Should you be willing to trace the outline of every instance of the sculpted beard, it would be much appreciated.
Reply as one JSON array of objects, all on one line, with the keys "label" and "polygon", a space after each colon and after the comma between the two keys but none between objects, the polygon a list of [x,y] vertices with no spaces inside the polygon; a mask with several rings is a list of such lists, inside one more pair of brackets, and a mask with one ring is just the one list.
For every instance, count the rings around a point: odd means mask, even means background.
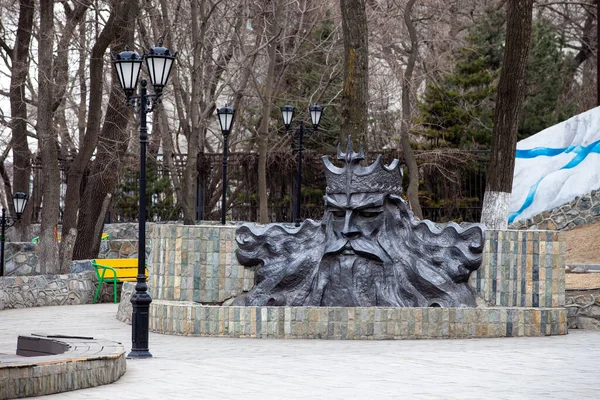
[{"label": "sculpted beard", "polygon": [[393,273],[389,267],[387,273],[383,263],[357,255],[344,255],[328,254],[323,257],[319,265],[317,274],[314,279],[307,306],[344,306],[363,307],[381,303],[377,300],[385,298],[385,288],[386,274]]}]

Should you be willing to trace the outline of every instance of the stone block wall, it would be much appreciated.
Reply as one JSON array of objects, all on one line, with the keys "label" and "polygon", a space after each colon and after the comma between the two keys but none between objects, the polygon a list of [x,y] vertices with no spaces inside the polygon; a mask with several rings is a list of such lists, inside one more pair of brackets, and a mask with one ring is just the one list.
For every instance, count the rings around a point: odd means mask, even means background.
[{"label": "stone block wall", "polygon": [[153,267],[149,280],[150,293],[154,299],[165,300],[193,301],[212,304],[221,303],[251,288],[254,283],[254,271],[239,265],[235,256],[236,243],[235,238],[236,226],[202,225],[189,226],[179,225],[155,224],[151,235],[152,245],[152,256],[149,261]]},{"label": "stone block wall", "polygon": [[[236,257],[235,226],[203,225],[192,226],[172,225],[155,225],[152,239],[153,243],[152,262],[154,269],[150,276],[149,285],[152,296],[158,300],[193,301],[210,304],[219,304],[252,288],[254,284],[254,271],[238,264]],[[486,234],[482,265],[479,270],[471,275],[470,284],[477,294],[489,305],[511,307],[559,307],[565,305],[565,243],[560,233],[548,231],[498,231],[488,230]]]},{"label": "stone block wall", "polygon": [[421,308],[395,307],[257,307],[207,306],[187,302],[167,301],[157,301],[150,304],[150,330],[158,333],[199,336],[305,339],[373,339],[377,340],[394,339],[476,338],[498,337],[560,335],[567,333],[567,311],[563,308]]},{"label": "stone block wall", "polygon": [[0,310],[7,308],[22,308],[42,306],[83,304],[92,303],[96,287],[95,282],[96,278],[94,272],[88,271],[74,274],[59,275],[15,276],[0,277]]},{"label": "stone block wall", "polygon": [[482,265],[476,272],[471,275],[470,285],[489,305],[511,307],[560,307],[565,305],[565,253],[566,245],[561,233],[554,231],[499,231],[487,230],[486,234]]},{"label": "stone block wall", "polygon": [[588,194],[576,198],[572,201],[568,203],[524,220],[518,221],[508,226],[512,229],[523,230],[527,229],[536,230],[569,230],[585,224],[595,223],[600,221],[600,190],[595,190]]}]

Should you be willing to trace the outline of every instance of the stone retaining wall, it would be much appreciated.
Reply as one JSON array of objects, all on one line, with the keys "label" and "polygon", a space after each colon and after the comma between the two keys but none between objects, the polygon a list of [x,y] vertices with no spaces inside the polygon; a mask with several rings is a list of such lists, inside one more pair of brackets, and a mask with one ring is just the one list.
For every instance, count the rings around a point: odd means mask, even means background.
[{"label": "stone retaining wall", "polygon": [[[70,305],[85,304],[92,303],[97,286],[97,278],[95,272],[91,271],[82,272],[65,275],[10,276],[0,278],[0,309],[25,308],[41,306]],[[112,285],[105,284],[101,290],[100,302],[113,302],[112,291]]]},{"label": "stone retaining wall", "polygon": [[572,295],[567,298],[566,307],[568,311],[568,328],[585,329],[600,329],[600,296],[596,291],[595,293]]},{"label": "stone retaining wall", "polygon": [[526,229],[537,230],[569,230],[585,224],[595,223],[600,221],[600,190],[595,190],[588,194],[576,198],[571,202],[534,216],[524,220],[518,221],[510,225],[508,228],[522,230]]},{"label": "stone retaining wall", "polygon": [[563,308],[408,308],[402,307],[386,308],[374,307],[356,308],[334,307],[253,307],[207,306],[189,302],[158,300],[150,304],[150,330],[159,333],[196,336],[303,339],[409,339],[476,338],[527,336],[562,335],[567,333],[567,311]]},{"label": "stone retaining wall", "polygon": [[499,231],[487,230],[486,234],[482,265],[476,272],[472,274],[469,282],[478,295],[484,299],[490,306],[523,307],[559,307],[565,305],[565,253],[566,245],[562,234],[555,231]]}]

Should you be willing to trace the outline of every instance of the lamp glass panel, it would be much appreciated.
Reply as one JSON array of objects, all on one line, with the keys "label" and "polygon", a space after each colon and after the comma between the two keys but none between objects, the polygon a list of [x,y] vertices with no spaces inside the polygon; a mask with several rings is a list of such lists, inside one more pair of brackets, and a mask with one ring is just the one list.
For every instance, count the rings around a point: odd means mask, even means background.
[{"label": "lamp glass panel", "polygon": [[164,86],[162,82],[162,76],[164,68],[164,63],[165,59],[162,57],[148,57],[147,59],[148,61],[149,73],[152,85],[155,86]]},{"label": "lamp glass panel", "polygon": [[123,67],[123,63],[119,62],[116,62],[115,64],[119,81],[120,84],[122,89],[127,89],[126,87],[124,73]]},{"label": "lamp glass panel", "polygon": [[233,118],[233,114],[228,114],[230,113],[226,114],[226,126],[228,132],[230,130]]},{"label": "lamp glass panel", "polygon": [[141,66],[141,62],[134,62],[136,63],[132,63],[132,65],[131,86],[127,89],[135,89],[137,85],[138,78],[140,73]]},{"label": "lamp glass panel", "polygon": [[282,117],[284,125],[287,127],[291,124],[293,117],[295,109],[294,107],[287,105],[281,108]]},{"label": "lamp glass panel", "polygon": [[171,67],[172,69],[173,59],[171,58],[164,58],[164,67],[161,76],[161,83],[164,87],[167,84],[170,73]]},{"label": "lamp glass panel", "polygon": [[310,118],[312,121],[313,125],[319,125],[319,123],[321,120],[321,115],[322,111],[320,110],[311,110],[310,113]]},{"label": "lamp glass panel", "polygon": [[219,113],[218,115],[221,128],[222,131],[227,132],[230,130],[231,125],[233,117],[232,113],[223,112],[225,113]]},{"label": "lamp glass panel", "polygon": [[23,212],[26,206],[27,200],[28,200],[27,195],[21,192],[15,194],[13,198],[13,203],[15,210],[16,214],[21,215]]}]

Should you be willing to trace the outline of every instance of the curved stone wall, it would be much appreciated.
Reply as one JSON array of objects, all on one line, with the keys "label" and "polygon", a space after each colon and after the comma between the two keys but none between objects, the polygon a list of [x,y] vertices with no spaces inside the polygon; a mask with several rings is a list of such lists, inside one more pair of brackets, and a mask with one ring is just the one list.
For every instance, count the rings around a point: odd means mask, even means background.
[{"label": "curved stone wall", "polygon": [[90,338],[56,337],[43,337],[37,335],[29,338],[36,340],[51,342],[68,347],[67,351],[61,354],[28,357],[1,355],[0,360],[0,399],[9,399],[47,395],[92,387],[111,383],[119,379],[126,371],[125,349],[122,344],[115,342]]},{"label": "curved stone wall", "polygon": [[390,308],[368,307],[363,308],[327,307],[252,307],[206,306],[190,302],[160,301],[152,302],[150,308],[150,330],[159,333],[195,336],[306,339],[410,339],[477,338],[525,336],[563,335],[567,333],[567,311],[563,308],[412,308],[398,307]]},{"label": "curved stone wall", "polygon": [[[155,225],[153,233],[152,271],[148,282],[153,301],[150,307],[150,329],[157,333],[209,336],[296,338],[366,339],[450,338],[557,335],[567,333],[567,311],[563,308],[565,301],[564,255],[565,246],[561,233],[541,231],[487,231],[482,266],[471,275],[470,284],[479,297],[489,306],[470,309],[408,308],[376,308],[230,307],[227,300],[251,288],[254,282],[254,270],[241,268],[236,259],[235,226],[201,225],[197,226]],[[126,283],[117,318],[129,323],[131,314],[129,300],[133,286]]]}]

